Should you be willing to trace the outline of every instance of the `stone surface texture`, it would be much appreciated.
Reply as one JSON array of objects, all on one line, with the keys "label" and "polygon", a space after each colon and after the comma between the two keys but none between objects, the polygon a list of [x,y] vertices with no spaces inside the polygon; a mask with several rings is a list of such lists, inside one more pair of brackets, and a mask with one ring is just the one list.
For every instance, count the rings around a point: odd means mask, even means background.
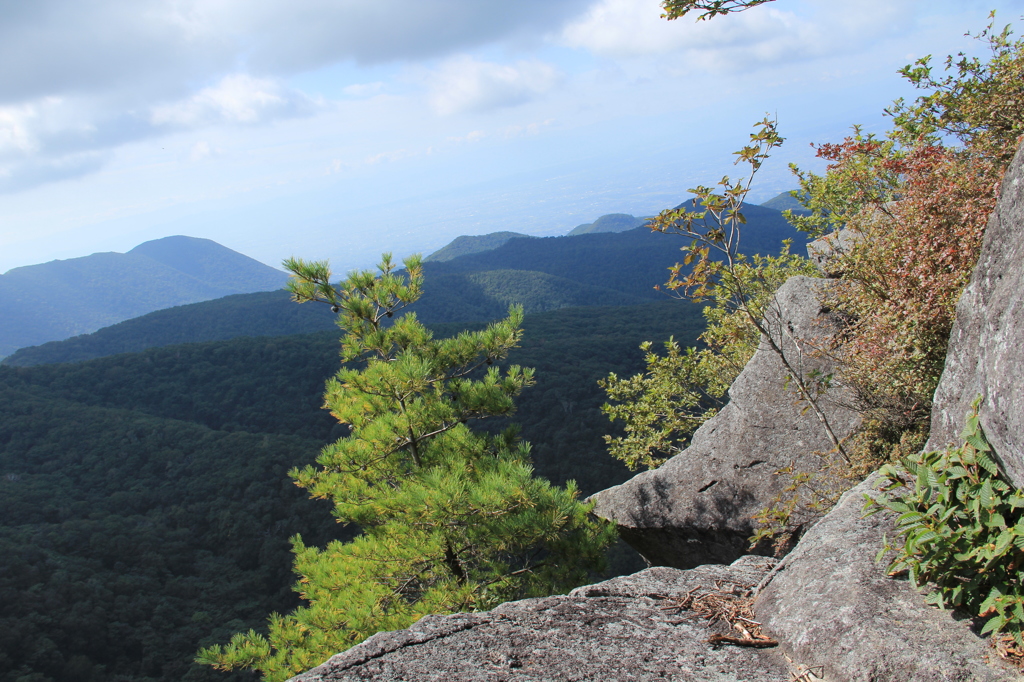
[{"label": "stone surface texture", "polygon": [[831,278],[839,277],[843,274],[837,262],[838,258],[847,253],[859,240],[860,234],[852,230],[846,228],[807,243],[807,251],[809,259],[813,261],[825,276]]},{"label": "stone surface texture", "polygon": [[806,533],[797,546],[777,567],[759,593],[753,609],[766,634],[775,638],[795,663],[820,672],[831,682],[899,682],[910,680],[925,682],[984,682],[1021,679],[1015,672],[1002,664],[988,642],[972,633],[969,620],[957,620],[948,612],[928,606],[907,580],[886,576],[887,561],[875,562],[885,536],[894,537],[893,515],[880,513],[864,519],[865,494],[875,494],[877,478],[870,478],[844,495],[837,507]]},{"label": "stone surface texture", "polygon": [[957,444],[972,402],[978,394],[984,396],[980,411],[980,421],[1006,472],[1017,487],[1024,487],[1024,147],[1020,147],[1002,182],[1000,199],[988,223],[978,264],[958,304],[944,371],[934,398],[929,450]]},{"label": "stone surface texture", "polygon": [[296,678],[292,682],[314,682],[372,680],[380,682],[433,680],[449,682],[505,681],[542,681],[645,682],[651,680],[735,682],[787,682],[792,679],[788,664],[778,650],[712,645],[706,641],[714,630],[707,621],[688,611],[677,613],[661,608],[695,588],[718,589],[725,587],[752,588],[768,573],[775,561],[761,557],[745,557],[732,566],[706,566],[694,571],[655,568],[575,590],[571,595],[508,602],[489,612],[425,617],[406,630],[381,633]]},{"label": "stone surface texture", "polygon": [[[730,402],[694,434],[690,446],[657,469],[643,472],[623,484],[594,494],[595,513],[618,523],[620,535],[652,564],[686,569],[706,563],[728,563],[749,551],[749,539],[754,531],[752,515],[768,506],[789,480],[775,472],[793,463],[801,471],[816,471],[821,462],[817,452],[829,452],[833,447],[813,412],[797,399],[795,388],[786,389],[788,371],[764,341],[729,390]],[[805,375],[816,368],[827,374],[832,367],[829,361],[815,356],[810,347],[830,331],[832,322],[818,301],[828,280],[793,276],[777,293],[779,310],[769,318],[790,360],[801,367]],[[859,423],[859,415],[840,404],[851,400],[839,389],[834,388],[819,398],[836,433],[841,439]]]}]

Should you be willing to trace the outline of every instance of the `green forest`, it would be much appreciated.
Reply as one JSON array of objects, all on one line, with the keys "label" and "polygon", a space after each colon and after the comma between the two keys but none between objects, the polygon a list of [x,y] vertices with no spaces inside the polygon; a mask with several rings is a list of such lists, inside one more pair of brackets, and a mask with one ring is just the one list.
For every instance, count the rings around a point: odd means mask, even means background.
[{"label": "green forest", "polygon": [[[333,522],[327,502],[308,499],[286,474],[292,467],[311,462],[324,444],[341,436],[342,428],[321,408],[324,381],[340,367],[337,330],[281,337],[253,337],[164,347],[70,364],[0,368],[0,502],[3,506],[0,546],[6,559],[0,575],[0,681],[21,681],[249,679],[249,673],[221,673],[191,662],[198,647],[224,642],[233,632],[265,627],[267,613],[295,608],[289,538],[299,532],[309,546],[352,536],[352,531]],[[607,455],[602,438],[612,427],[598,408],[605,398],[596,381],[611,372],[627,374],[642,370],[641,341],[670,337],[692,346],[705,323],[696,304],[667,300],[625,307],[576,307],[526,316],[522,346],[511,353],[510,362],[536,368],[537,383],[523,392],[515,418],[531,448],[537,473],[558,484],[574,478],[585,495],[629,478],[628,469]],[[620,548],[613,557],[612,572],[627,572],[643,566]],[[433,326],[440,337],[484,324],[452,324]]]}]

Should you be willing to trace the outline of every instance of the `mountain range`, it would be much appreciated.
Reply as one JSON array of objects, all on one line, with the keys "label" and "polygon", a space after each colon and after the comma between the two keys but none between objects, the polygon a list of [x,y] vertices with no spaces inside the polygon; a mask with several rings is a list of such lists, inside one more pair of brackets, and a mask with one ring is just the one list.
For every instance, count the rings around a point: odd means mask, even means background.
[{"label": "mountain range", "polygon": [[[689,241],[639,227],[621,231],[601,231],[561,237],[527,238],[508,233],[459,238],[426,259],[424,297],[411,308],[427,324],[492,320],[504,314],[511,303],[520,303],[530,313],[582,306],[621,306],[666,299],[666,294],[654,288],[668,278],[667,269],[681,258],[679,249]],[[3,364],[18,366],[75,361],[172,344],[220,340],[241,336],[275,336],[331,329],[335,322],[325,306],[292,304],[284,291],[243,294],[160,310],[80,336],[21,349],[3,360]],[[749,204],[743,209],[747,220],[741,250],[746,253],[778,253],[784,239],[794,239],[797,248],[807,240],[790,226],[778,210]],[[614,216],[604,225],[628,225]]]}]

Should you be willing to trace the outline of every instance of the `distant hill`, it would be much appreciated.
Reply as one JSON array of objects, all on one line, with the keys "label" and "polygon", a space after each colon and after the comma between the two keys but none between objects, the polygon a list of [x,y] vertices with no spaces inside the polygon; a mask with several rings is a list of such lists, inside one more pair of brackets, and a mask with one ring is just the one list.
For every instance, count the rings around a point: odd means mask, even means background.
[{"label": "distant hill", "polygon": [[[425,293],[412,309],[426,324],[484,321],[502,316],[510,303],[522,303],[529,314],[571,307],[625,305],[665,299],[665,294],[653,288],[668,279],[667,269],[680,259],[681,238],[655,233],[643,227],[623,232],[603,232],[572,236],[507,240],[498,247],[445,260],[424,263]],[[220,340],[243,336],[275,336],[334,329],[333,317],[324,305],[307,304],[300,306],[290,302],[285,292],[240,295],[158,311],[78,337],[23,349],[3,360],[2,365],[25,366],[78,361],[181,343]],[[778,253],[783,239],[793,238],[796,250],[806,243],[806,235],[795,231],[776,210],[750,205],[743,210],[748,221],[743,234],[744,253]]]},{"label": "distant hill", "polygon": [[502,245],[513,238],[532,238],[528,235],[505,231],[476,236],[460,236],[441,249],[425,257],[423,261],[447,261],[465,255],[493,249]]},{"label": "distant hill", "polygon": [[12,269],[0,277],[0,358],[20,348],[91,332],[112,324],[172,306],[219,298],[227,295],[278,289],[288,280],[286,274],[207,239],[173,236],[144,243],[126,253],[110,252]]},{"label": "distant hill", "polygon": [[621,232],[633,229],[639,227],[644,224],[647,220],[646,218],[638,218],[628,214],[608,214],[600,217],[592,223],[581,224],[568,233],[567,236],[575,236],[583,234],[606,232]]},{"label": "distant hill", "polygon": [[[512,240],[493,250],[468,255],[442,263],[427,263],[424,268],[428,278],[436,273],[463,271],[484,271],[500,269],[532,270],[602,287],[650,300],[656,300],[663,296],[652,288],[668,279],[667,269],[681,258],[680,247],[690,243],[681,237],[650,232],[649,228],[641,227],[629,231],[592,233],[569,237],[553,237],[524,240]],[[794,239],[794,250],[798,250],[807,242],[806,235],[795,230],[777,210],[749,204],[743,208],[747,222],[743,230],[741,249],[744,253],[778,254],[784,239]]]},{"label": "distant hill", "polygon": [[780,211],[791,210],[800,215],[808,215],[809,213],[797,199],[793,197],[789,191],[781,193],[768,201],[762,203],[761,206]]},{"label": "distant hill", "polygon": [[233,295],[209,301],[173,307],[156,311],[103,328],[91,333],[20,349],[4,359],[0,365],[23,366],[80,361],[182,343],[225,340],[242,336],[279,336],[335,329],[334,316],[326,306],[297,305],[290,300],[290,295],[284,290]]}]

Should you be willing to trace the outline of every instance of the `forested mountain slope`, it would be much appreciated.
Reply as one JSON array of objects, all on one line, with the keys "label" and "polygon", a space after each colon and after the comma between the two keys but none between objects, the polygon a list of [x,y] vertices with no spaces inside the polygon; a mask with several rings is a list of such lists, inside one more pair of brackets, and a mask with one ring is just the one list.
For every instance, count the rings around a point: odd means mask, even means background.
[{"label": "forested mountain slope", "polygon": [[[3,365],[20,366],[72,362],[175,344],[221,340],[244,336],[278,336],[336,329],[333,316],[325,305],[295,305],[284,290],[226,297],[215,300],[161,310],[102,329],[90,334],[22,349],[3,360]],[[572,306],[605,305],[629,305],[646,299],[603,287],[577,282],[540,272],[507,270],[477,272],[437,273],[426,282],[424,299],[411,308],[425,323],[484,321],[503,316],[511,303],[522,303],[528,312],[540,312]]]},{"label": "forested mountain slope", "polygon": [[[538,271],[580,282],[590,283],[639,297],[653,300],[661,296],[653,288],[667,279],[667,268],[681,259],[679,248],[688,245],[688,241],[669,235],[652,232],[649,228],[639,227],[625,232],[584,234],[571,237],[557,237],[512,240],[492,250],[468,255],[442,263],[425,263],[424,270],[428,281],[439,273],[456,272],[475,272],[499,269]],[[786,238],[794,240],[794,250],[800,250],[806,242],[806,235],[795,230],[777,210],[746,204],[743,209],[747,222],[743,235],[742,253],[777,254]]]},{"label": "forested mountain slope", "polygon": [[[166,347],[72,364],[0,368],[0,547],[7,569],[0,572],[0,680],[177,681],[248,679],[245,675],[228,677],[190,662],[196,650],[248,627],[263,628],[267,613],[295,607],[288,538],[300,531],[306,541],[319,545],[345,531],[333,522],[327,503],[307,500],[285,474],[291,467],[313,461],[322,445],[342,434],[342,428],[321,408],[324,380],[338,368],[338,330],[298,336],[250,338]],[[675,337],[691,345],[704,325],[697,305],[669,300],[636,306],[572,308],[526,316],[524,343],[508,361],[537,368],[537,385],[523,392],[515,420],[532,443],[537,472],[559,483],[574,477],[585,494],[628,479],[626,468],[606,454],[601,436],[611,428],[598,408],[604,398],[595,381],[612,371],[627,375],[643,369],[639,342]],[[470,325],[460,323],[436,328],[438,334],[452,334]]]},{"label": "forested mountain slope", "polygon": [[639,227],[645,223],[647,219],[635,217],[629,214],[608,214],[600,217],[593,222],[579,225],[569,232],[566,236],[574,236],[585,234],[605,232],[621,232]]},{"label": "forested mountain slope", "polygon": [[799,215],[808,215],[811,213],[788,191],[786,191],[759,205],[780,211],[790,210]]},{"label": "forested mountain slope", "polygon": [[482,235],[470,236],[459,236],[444,247],[426,256],[423,261],[447,261],[465,255],[493,249],[514,238],[533,238],[528,235],[506,231]]},{"label": "forested mountain slope", "polygon": [[12,269],[0,277],[0,357],[21,348],[85,333],[156,310],[187,303],[218,298],[226,295],[278,289],[288,280],[286,274],[209,240],[179,236],[147,242],[126,253],[97,253],[89,256]]},{"label": "forested mountain slope", "polygon": [[293,303],[285,290],[228,296],[210,301],[173,307],[156,311],[106,327],[92,333],[21,349],[4,359],[0,364],[18,366],[81,361],[121,353],[137,352],[150,348],[186,343],[224,340],[242,336],[277,336],[306,333],[334,328],[333,316],[325,306],[299,306]]}]

